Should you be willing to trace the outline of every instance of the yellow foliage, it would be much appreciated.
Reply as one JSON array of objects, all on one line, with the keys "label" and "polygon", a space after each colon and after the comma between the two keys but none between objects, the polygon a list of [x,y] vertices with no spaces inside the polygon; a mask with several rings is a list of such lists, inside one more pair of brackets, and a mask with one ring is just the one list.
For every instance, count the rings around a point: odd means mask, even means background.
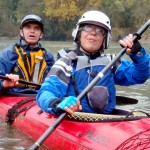
[{"label": "yellow foliage", "polygon": [[75,17],[79,16],[87,10],[94,8],[98,8],[100,6],[101,2],[101,0],[44,0],[45,8],[45,12],[44,10],[46,17],[47,15],[50,19],[54,19],[55,18],[61,20],[59,19],[64,20],[74,20]]}]

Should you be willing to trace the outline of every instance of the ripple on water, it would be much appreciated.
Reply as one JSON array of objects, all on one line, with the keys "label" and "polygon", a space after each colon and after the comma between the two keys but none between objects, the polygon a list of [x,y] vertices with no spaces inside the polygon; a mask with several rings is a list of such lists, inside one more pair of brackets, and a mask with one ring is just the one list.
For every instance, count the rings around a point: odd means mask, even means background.
[{"label": "ripple on water", "polygon": [[[6,124],[0,117],[0,150],[24,150],[26,148],[30,147],[35,141],[29,138],[29,137],[18,130],[12,127],[13,126],[6,125]],[[48,150],[48,149],[42,146],[38,149],[41,150]]]}]

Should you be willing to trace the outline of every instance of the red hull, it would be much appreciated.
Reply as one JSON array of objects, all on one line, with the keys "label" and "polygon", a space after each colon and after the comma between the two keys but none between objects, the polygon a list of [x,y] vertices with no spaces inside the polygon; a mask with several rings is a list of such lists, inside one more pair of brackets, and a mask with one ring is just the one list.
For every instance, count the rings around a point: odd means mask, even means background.
[{"label": "red hull", "polygon": [[[150,118],[145,118],[137,120],[130,121],[110,122],[80,122],[69,120],[63,120],[53,133],[52,133],[44,143],[48,148],[55,150],[67,150],[69,147],[69,150],[86,150],[90,149],[95,150],[115,150],[124,142],[130,138],[139,134],[139,135],[150,128]],[[40,137],[43,133],[57,118],[52,115],[48,115],[45,113],[37,114],[41,110],[37,105],[33,105],[28,111],[20,113],[13,123],[13,127],[14,126],[36,140]],[[0,97],[0,113],[2,118],[6,118],[5,117],[9,109],[13,107],[17,103],[22,100],[28,97],[18,97],[12,96],[14,97],[4,97]],[[146,144],[148,145],[150,150],[150,143]],[[133,146],[133,142],[132,144],[128,150]],[[137,145],[138,144],[142,141],[138,141]]]}]

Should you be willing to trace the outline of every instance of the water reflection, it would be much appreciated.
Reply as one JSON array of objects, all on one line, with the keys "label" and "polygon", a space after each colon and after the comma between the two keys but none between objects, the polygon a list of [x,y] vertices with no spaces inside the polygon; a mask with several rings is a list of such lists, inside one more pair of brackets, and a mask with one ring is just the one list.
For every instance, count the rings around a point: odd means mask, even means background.
[{"label": "water reflection", "polygon": [[[0,117],[0,150],[24,150],[26,148],[30,147],[35,141],[29,138],[28,136],[21,132],[11,126],[6,125],[4,121]],[[42,146],[42,147],[38,149],[41,150],[48,150],[48,149]]]}]

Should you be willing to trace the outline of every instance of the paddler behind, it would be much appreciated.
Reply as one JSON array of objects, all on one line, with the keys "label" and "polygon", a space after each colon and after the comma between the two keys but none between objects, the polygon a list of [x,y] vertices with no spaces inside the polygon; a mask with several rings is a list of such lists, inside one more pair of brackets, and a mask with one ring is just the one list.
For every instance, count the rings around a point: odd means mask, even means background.
[{"label": "paddler behind", "polygon": [[3,50],[0,54],[0,75],[6,76],[11,80],[0,80],[0,91],[3,92],[8,91],[6,92],[19,93],[37,93],[37,87],[31,85],[23,84],[18,84],[18,79],[22,79],[28,82],[32,82],[37,83],[39,84],[43,82],[49,71],[54,63],[54,59],[52,53],[44,48],[43,48],[39,42],[42,38],[44,33],[44,26],[42,20],[39,16],[32,14],[25,16],[21,22],[20,27],[20,40],[15,45],[9,46]]}]

